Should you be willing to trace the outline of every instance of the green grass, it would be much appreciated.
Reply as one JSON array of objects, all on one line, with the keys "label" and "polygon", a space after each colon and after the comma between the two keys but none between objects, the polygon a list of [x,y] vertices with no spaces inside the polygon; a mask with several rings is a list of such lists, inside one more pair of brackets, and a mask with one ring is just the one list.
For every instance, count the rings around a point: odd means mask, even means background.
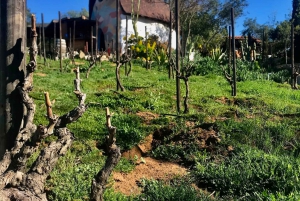
[{"label": "green grass", "polygon": [[[175,80],[169,79],[167,71],[154,69],[149,70],[134,64],[130,77],[126,77],[121,67],[121,80],[126,92],[116,92],[115,73],[115,65],[104,61],[101,68],[97,66],[92,70],[88,79],[85,78],[85,72],[81,73],[81,90],[88,95],[85,103],[90,103],[87,112],[76,122],[68,126],[76,137],[74,144],[65,157],[61,158],[47,182],[48,197],[52,200],[84,200],[88,197],[92,176],[103,167],[105,157],[98,148],[108,134],[105,125],[105,107],[109,107],[112,113],[112,125],[117,126],[117,144],[124,150],[130,149],[156,130],[166,128],[171,129],[171,134],[163,139],[163,143],[152,152],[152,156],[185,164],[192,170],[188,180],[198,184],[200,188],[207,188],[210,194],[214,192],[214,196],[210,197],[193,188],[183,179],[176,180],[176,182],[144,181],[143,186],[144,190],[142,195],[129,197],[116,192],[109,186],[105,194],[105,200],[214,200],[253,200],[299,200],[299,184],[298,180],[300,164],[298,158],[300,151],[299,136],[300,98],[300,91],[290,89],[290,85],[264,80],[245,81],[237,83],[237,97],[231,97],[229,84],[221,75],[190,76],[190,113],[176,117],[164,114],[177,114],[176,107],[176,95]],[[58,62],[49,61],[49,68],[40,64],[34,76],[34,89],[30,94],[34,99],[36,106],[35,124],[47,124],[43,92],[48,91],[53,102],[53,112],[58,115],[62,115],[77,106],[78,102],[73,92],[74,88],[73,83],[75,75],[71,71],[72,65],[60,72]],[[184,136],[191,128],[186,126],[186,121],[193,122],[195,127],[211,123],[221,141],[208,149],[198,148],[196,136],[192,135],[185,139],[174,142],[175,139]],[[160,115],[158,119],[153,120],[149,124],[135,114],[139,111],[146,111]],[[130,172],[134,167],[134,162],[122,159],[115,171]],[[182,81],[181,86],[181,98],[185,96],[184,85]],[[229,145],[235,149],[231,152],[226,151]],[[83,64],[80,69],[86,69],[87,64]],[[35,154],[30,163],[34,161]]]}]

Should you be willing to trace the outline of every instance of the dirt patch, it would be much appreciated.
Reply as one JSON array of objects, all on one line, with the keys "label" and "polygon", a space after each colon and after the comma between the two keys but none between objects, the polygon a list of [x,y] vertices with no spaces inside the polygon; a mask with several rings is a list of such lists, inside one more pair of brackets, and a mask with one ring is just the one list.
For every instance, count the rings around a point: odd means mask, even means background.
[{"label": "dirt patch", "polygon": [[[158,146],[165,143],[177,144],[182,146],[188,148],[191,143],[196,144],[198,148],[203,149],[207,148],[212,145],[214,145],[221,141],[219,137],[218,137],[217,133],[214,129],[214,124],[212,123],[203,123],[205,124],[198,125],[193,128],[191,128],[187,131],[183,131],[171,137],[172,138],[169,137],[172,132],[169,128],[163,128],[154,132],[153,137],[152,144],[152,148],[154,149]],[[165,142],[165,141],[166,136],[170,139]]]},{"label": "dirt patch", "polygon": [[137,145],[141,151],[143,155],[147,153],[152,150],[152,146],[153,136],[151,133],[150,135],[146,137],[143,141],[143,142],[138,145]]},{"label": "dirt patch", "polygon": [[258,99],[252,97],[248,98],[236,98],[230,99],[226,97],[220,97],[215,100],[215,101],[222,104],[226,105],[235,106],[245,107],[247,108],[256,107],[260,105],[261,106],[265,105],[266,104],[262,101]]},{"label": "dirt patch", "polygon": [[33,74],[41,77],[43,77],[48,76],[46,74],[42,73],[35,73]]},{"label": "dirt patch", "polygon": [[131,149],[127,151],[122,153],[122,156],[128,159],[133,159],[137,156],[138,157],[146,156],[145,155],[152,150],[152,147],[153,135],[151,134],[145,138],[141,143],[135,146]]},{"label": "dirt patch", "polygon": [[179,141],[179,143],[187,147],[188,147],[191,142],[187,139],[190,139],[192,135],[194,139],[194,143],[198,146],[199,149],[205,149],[209,150],[210,149],[216,144],[220,142],[220,139],[217,135],[216,131],[212,129],[206,130],[207,129],[197,128],[192,129],[186,133],[182,133],[182,135],[176,136],[174,137],[174,141],[180,140]]},{"label": "dirt patch", "polygon": [[195,122],[191,121],[186,121],[185,124],[186,127],[194,127],[195,126]]},{"label": "dirt patch", "polygon": [[134,147],[127,151],[122,153],[122,157],[132,160],[136,157],[140,157],[139,158],[142,156],[142,152],[140,148],[136,145],[135,147],[134,145]]},{"label": "dirt patch", "polygon": [[78,66],[82,65],[86,65],[85,64],[84,62],[76,62],[75,60],[75,65],[77,66],[80,65]]},{"label": "dirt patch", "polygon": [[222,104],[230,104],[230,99],[226,97],[220,97],[215,100],[215,101]]},{"label": "dirt patch", "polygon": [[136,115],[142,118],[145,123],[148,124],[154,119],[158,118],[159,116],[160,115],[149,112],[137,112]]},{"label": "dirt patch", "polygon": [[141,162],[137,165],[133,171],[129,173],[125,173],[115,172],[113,174],[114,184],[113,186],[115,190],[122,193],[126,195],[140,194],[142,189],[138,185],[139,181],[144,178],[147,179],[151,179],[168,180],[173,178],[176,176],[183,176],[187,174],[187,169],[182,167],[177,164],[169,162],[160,161],[149,157],[144,158],[145,163]]}]

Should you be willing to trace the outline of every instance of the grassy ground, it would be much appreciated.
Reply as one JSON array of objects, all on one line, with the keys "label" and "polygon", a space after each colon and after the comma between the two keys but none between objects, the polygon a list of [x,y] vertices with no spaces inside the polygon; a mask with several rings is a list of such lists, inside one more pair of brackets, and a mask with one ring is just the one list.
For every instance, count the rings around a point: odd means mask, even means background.
[{"label": "grassy ground", "polygon": [[[174,161],[188,167],[191,172],[187,178],[181,178],[166,182],[144,180],[142,184],[144,190],[142,195],[129,197],[116,192],[109,186],[105,194],[105,200],[260,200],[300,200],[299,193],[300,188],[299,177],[300,160],[298,158],[300,152],[299,135],[300,127],[298,123],[300,112],[300,91],[291,90],[289,84],[281,84],[265,80],[238,82],[237,87],[237,97],[230,97],[230,87],[224,78],[216,75],[194,76],[190,77],[190,113],[176,117],[167,114],[176,114],[175,85],[175,80],[168,78],[167,70],[159,69],[148,70],[138,65],[134,65],[130,76],[126,78],[121,68],[121,79],[126,91],[122,92],[116,92],[115,73],[115,66],[108,62],[103,62],[102,66],[97,66],[92,70],[88,79],[84,78],[87,64],[81,64],[82,91],[87,94],[86,102],[91,104],[88,110],[80,120],[69,126],[76,138],[72,148],[65,157],[61,159],[47,182],[48,195],[50,200],[83,200],[88,199],[92,176],[104,165],[105,157],[97,146],[102,143],[106,133],[104,108],[109,107],[114,114],[112,124],[118,128],[117,135],[117,142],[123,150],[127,150],[143,140],[150,133],[167,129],[171,132],[155,138],[159,143],[154,146],[150,155],[167,161]],[[36,109],[35,124],[47,124],[45,116],[44,91],[48,91],[53,104],[53,113],[60,115],[65,113],[77,105],[77,101],[73,93],[73,82],[75,75],[71,71],[72,66],[64,66],[64,73],[59,72],[59,63],[51,61],[47,67],[40,64],[34,76],[34,90],[30,95],[35,99]],[[146,125],[143,119],[135,114],[140,111],[147,111],[160,116]],[[134,167],[134,162],[123,159],[115,171],[131,171]],[[183,82],[181,88],[182,98],[185,94]],[[191,183],[197,184],[198,188],[192,188]],[[205,139],[208,133],[214,133]],[[51,140],[47,139],[45,143]]]}]

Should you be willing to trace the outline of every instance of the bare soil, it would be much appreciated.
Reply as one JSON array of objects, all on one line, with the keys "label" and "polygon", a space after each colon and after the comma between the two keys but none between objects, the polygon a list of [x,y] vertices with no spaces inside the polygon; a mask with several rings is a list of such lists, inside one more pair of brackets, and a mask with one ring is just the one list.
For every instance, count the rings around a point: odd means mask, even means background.
[{"label": "bare soil", "polygon": [[149,112],[137,112],[136,115],[142,118],[145,123],[148,124],[152,121],[151,120],[158,118],[159,116],[160,115]]},{"label": "bare soil", "polygon": [[34,73],[34,75],[42,77],[45,77],[47,75],[43,73]]},{"label": "bare soil", "polygon": [[[201,149],[213,152],[215,146],[220,140],[214,127],[214,123],[203,124],[200,126],[191,121],[186,121],[186,126],[190,128],[187,132],[181,132],[174,136],[169,136],[173,133],[172,128],[175,125],[170,125],[157,130],[144,139],[141,143],[137,145],[130,150],[122,153],[122,157],[129,159],[140,158],[136,163],[137,164],[134,170],[130,173],[114,172],[113,177],[114,182],[113,186],[115,190],[126,195],[137,195],[141,193],[143,189],[139,186],[141,179],[170,180],[175,177],[182,177],[188,173],[188,169],[175,163],[159,160],[152,158],[147,155],[152,150],[165,143],[180,144],[187,150],[191,143],[193,143]],[[158,117],[158,115],[148,112],[140,112],[136,115],[140,116],[146,124],[153,119]],[[225,152],[231,152],[234,148],[230,145]],[[166,137],[170,138],[169,142],[163,141]],[[177,161],[182,163],[183,165],[185,161]]]},{"label": "bare soil", "polygon": [[132,172],[128,173],[114,172],[113,174],[114,184],[113,186],[115,190],[122,193],[126,195],[136,195],[141,193],[142,189],[139,185],[140,180],[144,178],[146,179],[150,179],[169,180],[177,176],[183,176],[187,174],[187,169],[178,165],[174,163],[162,161],[157,160],[150,157],[145,157],[144,159],[145,163],[141,161],[138,164]]}]

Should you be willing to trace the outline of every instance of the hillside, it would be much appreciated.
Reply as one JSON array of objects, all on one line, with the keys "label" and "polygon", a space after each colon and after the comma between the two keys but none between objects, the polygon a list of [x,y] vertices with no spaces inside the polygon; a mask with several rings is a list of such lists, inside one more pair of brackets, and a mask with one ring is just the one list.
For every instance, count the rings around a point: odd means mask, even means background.
[{"label": "hillside", "polygon": [[[126,91],[122,92],[115,91],[115,65],[104,61],[101,66],[95,66],[87,80],[85,76],[87,63],[80,61],[82,85],[81,90],[87,94],[88,111],[75,123],[69,126],[76,139],[70,151],[59,162],[47,182],[48,200],[88,200],[92,177],[101,169],[105,160],[101,146],[107,133],[105,125],[105,108],[109,107],[112,113],[112,125],[117,126],[117,144],[122,148],[123,157],[115,169],[105,194],[105,200],[187,200],[292,200],[299,199],[300,185],[298,181],[300,162],[298,158],[300,151],[299,137],[300,91],[292,90],[289,84],[259,79],[251,81],[240,81],[237,85],[237,97],[230,97],[230,85],[221,75],[211,74],[203,76],[191,76],[189,81],[190,87],[190,114],[176,114],[175,80],[169,78],[166,70],[158,67],[148,70],[135,63],[130,76],[126,77],[121,68],[121,79]],[[34,88],[30,95],[34,98],[36,109],[35,124],[47,124],[43,91],[49,91],[54,113],[60,115],[73,108],[77,101],[73,94],[73,86],[74,74],[71,70],[72,66],[66,66],[63,73],[59,72],[58,63],[52,62],[45,68],[40,62],[34,77]],[[185,93],[185,87],[182,81],[181,90],[182,98]],[[53,138],[47,138],[42,144],[48,144]],[[132,189],[124,188],[133,185]]]}]

